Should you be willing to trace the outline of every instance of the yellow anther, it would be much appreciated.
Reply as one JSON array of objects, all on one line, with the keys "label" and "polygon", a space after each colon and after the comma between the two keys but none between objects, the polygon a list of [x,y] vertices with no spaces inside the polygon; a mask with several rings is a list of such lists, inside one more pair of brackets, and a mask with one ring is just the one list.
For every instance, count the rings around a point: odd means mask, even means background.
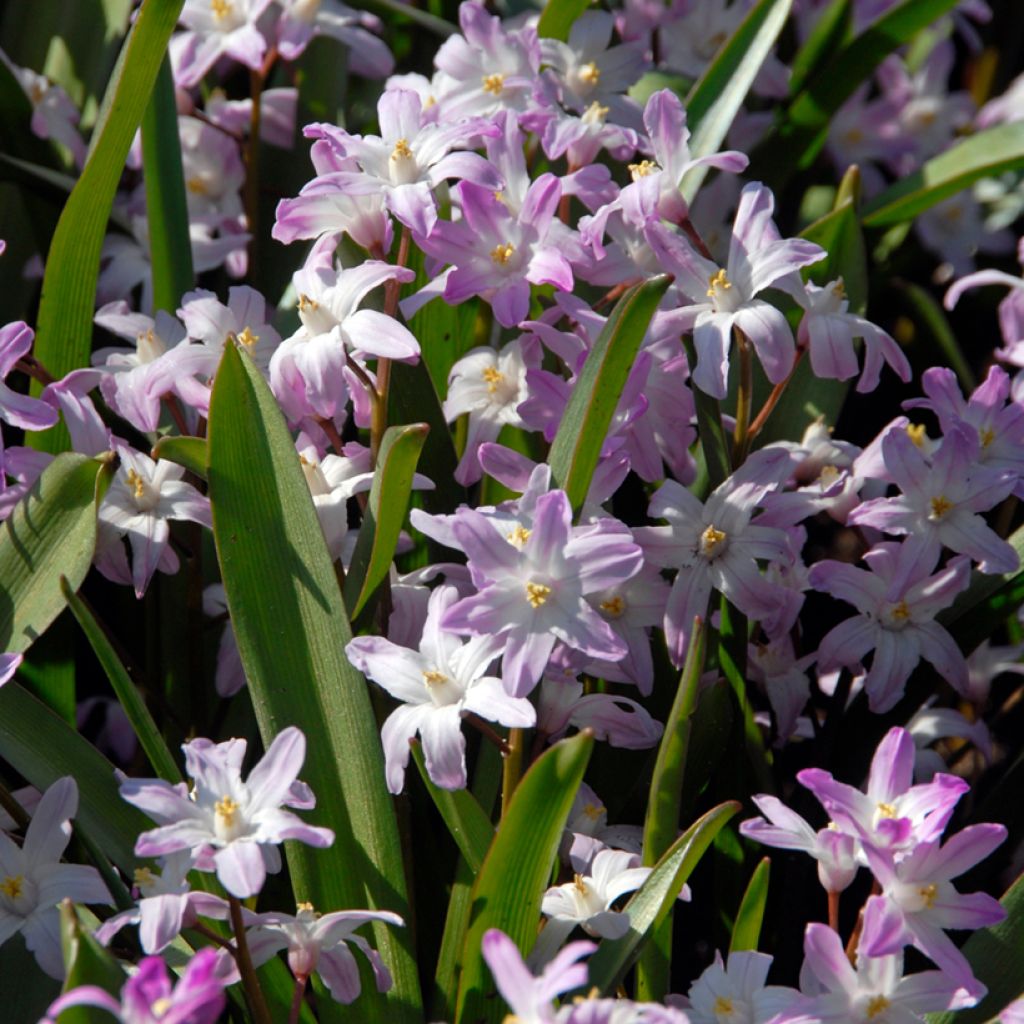
[{"label": "yellow anther", "polygon": [[491,260],[497,264],[504,265],[509,261],[515,250],[515,246],[510,243],[498,244],[493,248],[490,254]]},{"label": "yellow anther", "polygon": [[879,995],[872,998],[866,1006],[865,1011],[868,1019],[872,1019],[885,1011],[890,1006],[890,1002],[885,996]]},{"label": "yellow anther", "polygon": [[423,110],[427,110],[437,104],[437,99],[432,93],[423,100],[422,107]]},{"label": "yellow anther", "polygon": [[482,376],[488,387],[487,389],[490,394],[494,394],[504,379],[504,375],[494,367],[486,367],[482,372]]},{"label": "yellow anther", "polygon": [[304,912],[302,911],[310,912],[314,912],[314,905],[310,902],[299,902],[297,905],[297,912]]},{"label": "yellow anther", "polygon": [[259,336],[254,334],[251,330],[249,326],[246,326],[242,332],[238,336],[238,341],[248,348],[254,347],[259,340]]},{"label": "yellow anther", "polygon": [[599,81],[601,73],[595,62],[591,61],[580,68],[579,77],[582,81],[591,86],[596,86]]},{"label": "yellow anther", "polygon": [[424,684],[429,687],[446,683],[449,677],[436,670],[432,669],[423,672]]},{"label": "yellow anther", "polygon": [[840,277],[832,284],[832,292],[838,299],[842,300],[847,298],[847,294],[844,281],[842,277]]},{"label": "yellow anther", "polygon": [[299,295],[298,306],[299,313],[308,312],[313,312],[319,308],[319,303],[304,293]]},{"label": "yellow anther", "polygon": [[819,474],[819,479],[824,483],[828,483],[832,482],[838,477],[840,470],[834,464],[828,464],[823,466]]},{"label": "yellow anther", "polygon": [[587,887],[584,880],[584,876],[579,873],[575,873],[574,876],[573,883],[575,887],[581,894],[585,894],[587,891]]},{"label": "yellow anther", "polygon": [[588,818],[594,821],[598,820],[605,811],[604,806],[597,806],[588,802],[583,806],[583,814]]},{"label": "yellow anther", "polygon": [[596,123],[603,124],[605,119],[610,111],[610,107],[602,105],[598,101],[593,101],[582,115],[581,120],[585,123],[589,124]]},{"label": "yellow anther", "polygon": [[922,424],[909,424],[906,428],[906,433],[914,445],[919,448],[923,447],[926,436],[925,426]]},{"label": "yellow anther", "polygon": [[734,1010],[733,1004],[731,1000],[723,996],[718,996],[715,1001],[713,1011],[716,1016],[727,1016],[733,1014]]},{"label": "yellow anther", "polygon": [[396,142],[390,157],[391,160],[408,159],[412,158],[413,154],[405,138],[399,138]]},{"label": "yellow anther", "polygon": [[624,598],[619,595],[615,595],[611,599],[604,601],[599,604],[600,609],[607,615],[613,618],[618,618],[624,613],[626,606]]},{"label": "yellow anther", "polygon": [[646,159],[640,162],[628,165],[628,169],[634,181],[647,176],[660,169],[655,162]]},{"label": "yellow anther", "polygon": [[196,175],[188,178],[186,182],[186,187],[189,192],[195,195],[205,196],[210,192],[205,181],[200,176]]},{"label": "yellow anther", "polygon": [[924,902],[926,908],[931,908],[934,904],[938,894],[938,888],[935,883],[931,883],[918,889],[918,893]]},{"label": "yellow anther", "polygon": [[904,621],[910,617],[910,609],[905,600],[901,600],[891,611],[892,618],[899,621]]},{"label": "yellow anther", "polygon": [[551,592],[551,588],[545,584],[529,582],[526,586],[527,599],[530,605],[535,609],[545,604]]},{"label": "yellow anther", "polygon": [[215,803],[214,808],[216,814],[221,820],[226,828],[230,828],[234,825],[236,813],[239,809],[239,804],[229,796],[225,795],[220,800]]},{"label": "yellow anther", "polygon": [[134,870],[133,877],[134,885],[138,887],[155,884],[156,879],[149,867],[142,867]]},{"label": "yellow anther", "polygon": [[878,804],[878,810],[881,817],[889,819],[893,819],[897,817],[897,809],[893,804],[882,802]]},{"label": "yellow anther", "polygon": [[0,886],[0,891],[12,900],[16,900],[22,895],[24,878],[21,874],[14,876],[7,876]]},{"label": "yellow anther", "polygon": [[484,91],[498,97],[503,92],[505,75],[501,73],[493,73],[483,77],[482,82],[482,87]]},{"label": "yellow anther", "polygon": [[700,539],[700,552],[707,557],[715,555],[727,539],[727,533],[714,527],[714,525],[709,525],[702,533]]},{"label": "yellow anther", "polygon": [[155,1000],[151,1005],[150,1009],[153,1019],[158,1020],[166,1014],[173,1006],[173,1002],[171,998],[167,997],[162,997]]},{"label": "yellow anther", "polygon": [[979,431],[979,440],[982,448],[987,449],[993,442],[996,436],[995,432],[990,428],[986,428]]},{"label": "yellow anther", "polygon": [[528,541],[532,531],[517,523],[515,528],[506,535],[509,542],[518,547],[522,546]]},{"label": "yellow anther", "polygon": [[953,503],[944,496],[940,495],[931,498],[930,502],[931,512],[930,518],[936,519],[940,519],[953,508]]},{"label": "yellow anther", "polygon": [[220,20],[226,17],[232,11],[233,3],[229,0],[211,0],[211,8],[215,17]]},{"label": "yellow anther", "polygon": [[136,499],[140,499],[144,497],[145,491],[145,482],[142,476],[133,469],[129,469],[127,473],[127,482],[132,491],[133,495]]},{"label": "yellow anther", "polygon": [[719,269],[716,274],[709,278],[709,287],[706,293],[708,297],[715,298],[718,292],[731,289],[732,285],[728,279],[727,274],[725,269]]}]

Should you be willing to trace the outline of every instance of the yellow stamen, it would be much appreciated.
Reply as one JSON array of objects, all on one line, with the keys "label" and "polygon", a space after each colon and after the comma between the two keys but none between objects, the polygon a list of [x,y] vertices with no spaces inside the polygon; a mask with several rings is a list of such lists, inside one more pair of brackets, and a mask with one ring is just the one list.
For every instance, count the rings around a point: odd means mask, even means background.
[{"label": "yellow stamen", "polygon": [[518,547],[526,543],[530,536],[532,531],[517,524],[515,528],[507,534],[507,539],[513,544]]},{"label": "yellow stamen", "polygon": [[486,367],[482,372],[482,376],[488,387],[487,389],[490,394],[494,394],[504,379],[503,374],[494,367]]},{"label": "yellow stamen", "polygon": [[989,427],[979,431],[979,438],[982,449],[987,449],[993,442],[996,436],[995,432]]},{"label": "yellow stamen", "polygon": [[716,998],[713,1009],[716,1016],[724,1016],[731,1015],[734,1011],[733,1002],[725,996],[720,996]]},{"label": "yellow stamen", "polygon": [[872,1019],[885,1011],[890,1005],[890,1001],[881,994],[872,998],[867,1005],[866,1010],[866,1014],[869,1019]]},{"label": "yellow stamen", "polygon": [[584,878],[581,874],[575,872],[573,883],[576,888],[581,894],[585,894],[587,891],[587,887],[585,883]]},{"label": "yellow stamen", "polygon": [[838,299],[842,300],[847,298],[847,294],[844,281],[842,277],[841,277],[836,280],[832,286],[833,293]]},{"label": "yellow stamen", "polygon": [[895,806],[889,803],[878,803],[878,811],[883,818],[892,819],[897,818],[897,810]]},{"label": "yellow stamen", "polygon": [[938,894],[938,888],[935,883],[931,883],[918,889],[918,892],[925,904],[926,908],[931,908],[934,904]]},{"label": "yellow stamen", "polygon": [[508,262],[515,250],[515,246],[510,243],[504,243],[494,247],[490,253],[490,257],[494,263],[504,265]]},{"label": "yellow stamen", "polygon": [[906,428],[907,435],[916,447],[922,448],[926,437],[925,426],[922,424],[909,424]]},{"label": "yellow stamen", "polygon": [[189,192],[196,195],[207,195],[209,191],[205,182],[200,176],[192,176],[186,180],[186,187]]},{"label": "yellow stamen", "polygon": [[931,498],[930,505],[932,511],[930,518],[940,519],[953,507],[953,503],[944,496],[941,495]]},{"label": "yellow stamen", "polygon": [[133,879],[135,886],[139,887],[153,884],[156,880],[149,866],[135,869]]},{"label": "yellow stamen", "polygon": [[319,308],[319,303],[305,294],[300,294],[298,302],[298,308],[299,312],[312,312]]},{"label": "yellow stamen", "polygon": [[505,75],[501,73],[495,73],[484,76],[482,80],[482,87],[484,91],[498,97],[503,92]]},{"label": "yellow stamen", "polygon": [[143,498],[145,493],[145,480],[133,469],[129,469],[127,473],[127,481],[128,485],[132,490],[133,496],[137,499]]},{"label": "yellow stamen", "polygon": [[596,122],[603,124],[605,119],[610,111],[610,107],[602,105],[594,100],[583,114],[581,119],[584,123],[591,124]]},{"label": "yellow stamen", "polygon": [[431,669],[423,672],[424,684],[429,687],[443,684],[448,681],[448,677],[437,670]]},{"label": "yellow stamen", "polygon": [[625,610],[626,606],[625,600],[619,595],[616,595],[610,599],[599,604],[600,609],[607,615],[613,618],[617,618],[621,616]]},{"label": "yellow stamen", "polygon": [[226,17],[232,11],[233,3],[229,0],[211,0],[211,8],[215,17],[220,20]]},{"label": "yellow stamen", "polygon": [[528,582],[526,586],[527,599],[530,605],[535,609],[545,604],[551,592],[551,588],[547,585],[533,582]]},{"label": "yellow stamen", "polygon": [[700,539],[700,547],[701,553],[707,557],[714,556],[727,539],[727,533],[716,528],[710,524],[702,533]]},{"label": "yellow stamen", "polygon": [[242,332],[238,336],[238,341],[248,348],[252,348],[259,340],[259,336],[254,334],[251,330],[249,326],[246,326]]},{"label": "yellow stamen", "polygon": [[901,600],[892,610],[891,614],[893,619],[900,621],[903,621],[909,618],[911,613],[910,609],[905,600]]},{"label": "yellow stamen", "polygon": [[589,62],[581,67],[579,73],[580,79],[589,85],[596,86],[599,81],[601,73],[595,62]]},{"label": "yellow stamen", "polygon": [[297,905],[297,912],[308,911],[306,912],[311,912],[315,909],[311,902],[299,902]]},{"label": "yellow stamen", "polygon": [[719,290],[723,291],[731,289],[732,285],[728,279],[727,274],[725,269],[719,269],[718,272],[709,279],[709,288],[706,293],[709,298],[715,298]]},{"label": "yellow stamen", "polygon": [[820,470],[819,479],[824,483],[832,483],[840,473],[838,467],[832,464],[827,464]]},{"label": "yellow stamen", "polygon": [[646,159],[640,162],[628,165],[628,169],[634,181],[647,176],[659,169],[655,162]]},{"label": "yellow stamen", "polygon": [[153,1017],[158,1020],[166,1014],[168,1010],[172,1008],[173,1003],[170,997],[161,997],[154,1001],[150,1007],[150,1011]]},{"label": "yellow stamen", "polygon": [[225,795],[220,800],[215,803],[214,807],[216,815],[221,819],[226,828],[232,828],[235,821],[235,817],[240,805],[229,796]]},{"label": "yellow stamen", "polygon": [[0,886],[0,891],[12,900],[17,900],[22,894],[24,878],[21,874],[16,876],[7,876]]},{"label": "yellow stamen", "polygon": [[583,814],[590,819],[595,821],[599,819],[606,809],[602,806],[596,806],[591,803],[586,803],[583,808]]},{"label": "yellow stamen", "polygon": [[405,138],[399,138],[396,142],[390,158],[391,160],[408,159],[412,158],[413,154]]}]

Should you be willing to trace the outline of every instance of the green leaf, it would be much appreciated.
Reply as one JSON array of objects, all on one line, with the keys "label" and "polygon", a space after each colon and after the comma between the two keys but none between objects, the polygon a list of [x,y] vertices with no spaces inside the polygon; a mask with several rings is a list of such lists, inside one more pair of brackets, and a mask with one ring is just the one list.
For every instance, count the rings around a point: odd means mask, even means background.
[{"label": "green leaf", "polygon": [[[141,123],[169,38],[181,11],[183,0],[148,0],[140,8],[109,84],[87,161],[60,218],[48,253],[38,314],[34,354],[57,378],[89,363],[95,295],[101,249],[112,204],[134,134]],[[61,422],[49,431],[29,434],[29,444],[55,453],[69,447],[69,433]]]},{"label": "green leaf", "polygon": [[593,735],[588,731],[557,743],[536,760],[522,779],[503,818],[473,888],[471,919],[465,938],[455,1020],[457,1024],[502,1020],[505,1016],[500,999],[492,997],[495,986],[481,953],[482,936],[490,928],[499,928],[510,937],[524,954],[529,952],[536,937],[542,895],[548,885],[564,828],[592,751]]},{"label": "green leaf", "polygon": [[848,41],[852,28],[852,0],[834,0],[817,18],[810,33],[792,61],[789,86],[790,95],[795,96],[801,91],[812,76],[828,65],[839,48]]},{"label": "green leaf", "polygon": [[727,801],[700,817],[666,852],[643,884],[635,893],[623,909],[630,919],[630,929],[621,939],[602,941],[598,950],[589,961],[589,984],[608,994],[613,992],[631,965],[653,927],[666,917],[677,895],[719,830],[740,810],[740,803]]},{"label": "green leaf", "polygon": [[[290,843],[287,852],[296,898],[327,910],[369,906],[408,915],[404,871],[393,805],[385,787],[382,751],[365,681],[342,653],[352,634],[326,544],[291,436],[275,398],[250,358],[233,345],[227,346],[212,389],[209,423],[209,484],[215,540],[231,618],[264,743],[291,724],[303,730],[309,743],[302,775],[319,800],[315,819],[335,829],[335,843],[327,851]],[[420,1002],[417,972],[407,931],[375,928],[376,944],[396,981],[388,999],[366,991],[359,1000],[362,1020],[418,1019]]]},{"label": "green leaf", "polygon": [[753,873],[740,905],[732,933],[729,952],[757,950],[766,905],[770,870],[770,858],[766,857],[760,861]]},{"label": "green leaf", "polygon": [[407,20],[444,38],[458,33],[458,28],[449,22],[426,11],[419,9],[400,0],[366,0],[365,7],[385,14],[396,15],[395,21],[401,23]]},{"label": "green leaf", "polygon": [[[63,991],[68,992],[82,985],[95,986],[117,997],[126,979],[124,970],[105,948],[83,927],[73,903],[66,898],[60,905],[60,928],[62,949],[66,974]],[[58,1024],[92,1024],[101,1020],[109,1020],[109,1014],[88,1006],[70,1007],[57,1017]]]},{"label": "green leaf", "polygon": [[168,436],[159,440],[150,453],[154,460],[163,459],[182,466],[201,479],[206,479],[208,460],[207,441],[203,438],[183,436]]},{"label": "green leaf", "polygon": [[919,170],[901,179],[867,203],[863,212],[863,222],[866,227],[875,228],[887,227],[913,219],[933,206],[961,191],[983,177],[996,177],[1008,171],[1018,171],[1024,168],[1024,123],[1012,122],[984,130],[961,141],[944,152],[927,161]]},{"label": "green leaf", "polygon": [[928,1024],[980,1024],[993,1018],[1009,1004],[1024,993],[1024,973],[1021,968],[1021,951],[1024,947],[1024,874],[1013,883],[1000,901],[1008,915],[1001,923],[974,932],[962,948],[976,978],[988,988],[988,993],[978,1005],[970,1009],[927,1015]]},{"label": "green leaf", "polygon": [[574,512],[578,512],[585,500],[610,424],[638,350],[654,313],[672,280],[668,275],[661,275],[629,288],[618,301],[587,358],[569,400],[550,451],[549,460],[555,483],[566,491]]},{"label": "green leaf", "polygon": [[494,837],[495,831],[491,821],[469,789],[455,790],[440,789],[430,778],[427,772],[423,752],[420,743],[414,743],[411,748],[413,758],[428,791],[473,875],[478,874]]},{"label": "green leaf", "polygon": [[540,37],[566,41],[573,24],[586,11],[590,4],[588,0],[547,0],[537,25],[537,32]]},{"label": "green leaf", "polygon": [[106,674],[127,718],[154,770],[159,777],[173,784],[182,781],[182,775],[136,685],[132,680],[104,630],[97,621],[85,600],[75,595],[66,579],[61,576],[61,589],[72,613],[81,627]]},{"label": "green leaf", "polygon": [[[718,151],[759,71],[770,54],[792,6],[792,0],[760,0],[750,11],[695,84],[686,100],[687,122],[691,132],[689,146],[692,157],[707,156]],[[683,177],[680,188],[688,203],[692,201],[709,169],[705,164],[690,169]]]},{"label": "green leaf", "polygon": [[863,81],[869,80],[875,70],[887,56],[953,8],[959,0],[903,0],[846,45],[812,77],[806,86],[791,101],[779,120],[777,128],[753,154],[753,165],[776,191],[793,174],[810,166],[825,142],[833,116]]},{"label": "green leaf", "polygon": [[191,245],[174,86],[169,59],[165,54],[142,123],[142,150],[147,219],[153,280],[153,310],[162,309],[172,313],[179,307],[182,296],[194,286]]},{"label": "green leaf", "polygon": [[66,576],[73,590],[79,588],[91,565],[96,541],[96,510],[112,474],[112,463],[70,453],[58,455],[0,528],[0,651],[23,652],[47,629],[66,604],[60,585],[61,576]]},{"label": "green leaf", "polygon": [[897,289],[903,293],[911,308],[915,318],[927,333],[926,346],[929,339],[939,351],[929,359],[929,365],[940,365],[944,363],[954,370],[961,385],[965,391],[973,391],[978,384],[944,311],[941,306],[926,289],[912,282],[896,282]]},{"label": "green leaf", "polygon": [[429,430],[426,424],[420,423],[407,426],[389,427],[384,433],[363,521],[345,581],[344,597],[350,616],[355,619],[376,589],[388,576],[408,509],[415,469]]},{"label": "green leaf", "polygon": [[[474,874],[464,859],[460,858],[455,877],[451,889],[442,940],[435,973],[435,981],[428,1020],[449,1020],[454,1018],[458,981],[461,971],[461,957],[472,904],[472,888]],[[0,955],[4,952],[0,946]]]}]

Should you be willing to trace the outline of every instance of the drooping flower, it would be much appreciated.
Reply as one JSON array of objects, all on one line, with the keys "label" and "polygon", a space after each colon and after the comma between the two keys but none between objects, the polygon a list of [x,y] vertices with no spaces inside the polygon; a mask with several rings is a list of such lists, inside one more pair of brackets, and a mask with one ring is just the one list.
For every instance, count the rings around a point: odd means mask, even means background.
[{"label": "drooping flower", "polygon": [[280,12],[276,27],[278,49],[285,61],[298,59],[314,36],[326,36],[347,45],[346,61],[352,73],[371,78],[382,78],[390,74],[394,66],[394,59],[386,43],[375,34],[382,26],[379,18],[367,12],[356,10],[337,0],[276,0]]},{"label": "drooping flower", "polygon": [[[0,419],[15,426],[28,430],[42,430],[53,426],[57,421],[58,415],[55,409],[39,399],[31,398],[12,389],[3,382],[13,370],[20,359],[30,351],[34,338],[34,332],[23,322],[18,321],[0,328]],[[4,474],[4,451],[2,433],[0,433],[0,479]]]}]

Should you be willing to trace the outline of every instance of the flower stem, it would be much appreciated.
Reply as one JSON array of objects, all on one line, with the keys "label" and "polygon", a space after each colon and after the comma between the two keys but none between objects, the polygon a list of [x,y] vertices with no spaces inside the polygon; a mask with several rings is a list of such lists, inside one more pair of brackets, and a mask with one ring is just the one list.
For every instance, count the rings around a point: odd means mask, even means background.
[{"label": "flower stem", "polygon": [[524,730],[517,728],[511,728],[509,732],[507,745],[509,750],[503,755],[503,762],[501,808],[502,818],[506,815],[510,806],[514,791],[519,782],[522,770],[524,743]]},{"label": "flower stem", "polygon": [[249,1009],[255,1024],[272,1024],[271,1018],[254,967],[247,942],[240,901],[235,896],[228,896],[232,926],[235,936],[237,949],[236,958]]},{"label": "flower stem", "polygon": [[295,985],[288,1018],[288,1024],[298,1024],[300,1017],[303,999],[308,979],[308,975],[297,975],[295,979]]},{"label": "flower stem", "polygon": [[801,348],[797,353],[792,369],[784,380],[775,385],[761,409],[750,425],[748,432],[748,441],[752,441],[759,434],[793,378],[806,350]]},{"label": "flower stem", "polygon": [[753,373],[752,345],[743,331],[734,326],[734,333],[739,357],[740,375],[737,397],[736,418],[734,432],[733,456],[732,460],[734,469],[738,468],[745,461],[749,449],[750,437],[749,431],[752,407]]},{"label": "flower stem", "polygon": [[839,935],[839,909],[841,893],[829,890],[827,895],[828,901],[828,919],[829,927]]}]

